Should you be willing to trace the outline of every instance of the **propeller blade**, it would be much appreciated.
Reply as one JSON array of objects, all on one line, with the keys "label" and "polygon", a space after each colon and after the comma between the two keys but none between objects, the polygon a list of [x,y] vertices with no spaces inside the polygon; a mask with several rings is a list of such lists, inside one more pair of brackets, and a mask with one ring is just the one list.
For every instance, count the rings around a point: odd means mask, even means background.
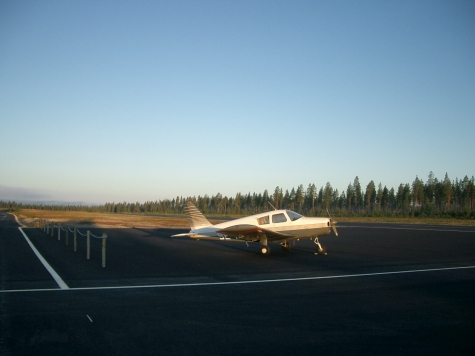
[{"label": "propeller blade", "polygon": [[333,222],[332,220],[331,224],[333,231],[335,234],[335,236],[338,236],[338,233],[336,227],[336,222]]},{"label": "propeller blade", "polygon": [[335,234],[335,236],[338,236],[338,233],[336,229],[336,224],[337,222],[332,220],[332,219],[328,210],[329,209],[326,209],[328,216],[329,217],[332,229]]}]

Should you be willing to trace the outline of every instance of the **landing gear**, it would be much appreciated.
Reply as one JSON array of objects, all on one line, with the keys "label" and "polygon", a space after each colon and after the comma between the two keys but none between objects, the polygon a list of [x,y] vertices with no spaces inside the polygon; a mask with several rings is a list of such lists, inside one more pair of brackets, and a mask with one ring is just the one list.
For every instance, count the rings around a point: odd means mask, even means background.
[{"label": "landing gear", "polygon": [[263,255],[268,255],[270,252],[270,250],[268,246],[266,245],[261,245],[260,248],[260,253]]},{"label": "landing gear", "polygon": [[291,247],[291,245],[286,241],[282,242],[281,241],[281,246],[283,250],[288,251],[290,251]]},{"label": "landing gear", "polygon": [[264,235],[261,239],[260,253],[263,255],[268,255],[270,252],[270,250],[267,244],[267,237]]},{"label": "landing gear", "polygon": [[318,238],[317,236],[314,240],[314,242],[317,246],[316,247],[316,252],[313,254],[318,255],[327,255],[326,248],[321,245],[318,240]]}]

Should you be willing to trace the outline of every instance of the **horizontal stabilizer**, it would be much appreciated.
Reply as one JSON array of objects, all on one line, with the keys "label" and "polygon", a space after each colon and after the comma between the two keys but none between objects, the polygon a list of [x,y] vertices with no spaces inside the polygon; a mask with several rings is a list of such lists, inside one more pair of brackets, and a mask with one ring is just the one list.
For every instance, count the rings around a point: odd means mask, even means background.
[{"label": "horizontal stabilizer", "polygon": [[177,234],[170,236],[173,237],[190,237],[190,235],[195,235],[191,233],[180,233],[182,234]]}]

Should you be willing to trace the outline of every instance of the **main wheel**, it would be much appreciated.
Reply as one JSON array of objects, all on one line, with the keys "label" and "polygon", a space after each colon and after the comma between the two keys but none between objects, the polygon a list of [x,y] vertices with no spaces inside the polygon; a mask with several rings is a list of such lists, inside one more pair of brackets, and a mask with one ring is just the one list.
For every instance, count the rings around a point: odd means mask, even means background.
[{"label": "main wheel", "polygon": [[281,245],[282,249],[286,251],[290,251],[291,247],[292,246],[288,243],[282,243]]},{"label": "main wheel", "polygon": [[270,250],[268,246],[266,245],[261,245],[260,250],[261,254],[264,255],[268,255],[270,252]]}]

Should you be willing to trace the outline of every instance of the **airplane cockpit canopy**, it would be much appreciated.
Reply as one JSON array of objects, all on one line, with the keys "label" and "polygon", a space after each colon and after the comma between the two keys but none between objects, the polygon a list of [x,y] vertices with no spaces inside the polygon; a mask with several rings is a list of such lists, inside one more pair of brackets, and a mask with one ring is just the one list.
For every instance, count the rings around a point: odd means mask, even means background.
[{"label": "airplane cockpit canopy", "polygon": [[291,221],[294,221],[299,219],[303,217],[303,216],[295,212],[288,210],[286,210],[286,212]]}]

